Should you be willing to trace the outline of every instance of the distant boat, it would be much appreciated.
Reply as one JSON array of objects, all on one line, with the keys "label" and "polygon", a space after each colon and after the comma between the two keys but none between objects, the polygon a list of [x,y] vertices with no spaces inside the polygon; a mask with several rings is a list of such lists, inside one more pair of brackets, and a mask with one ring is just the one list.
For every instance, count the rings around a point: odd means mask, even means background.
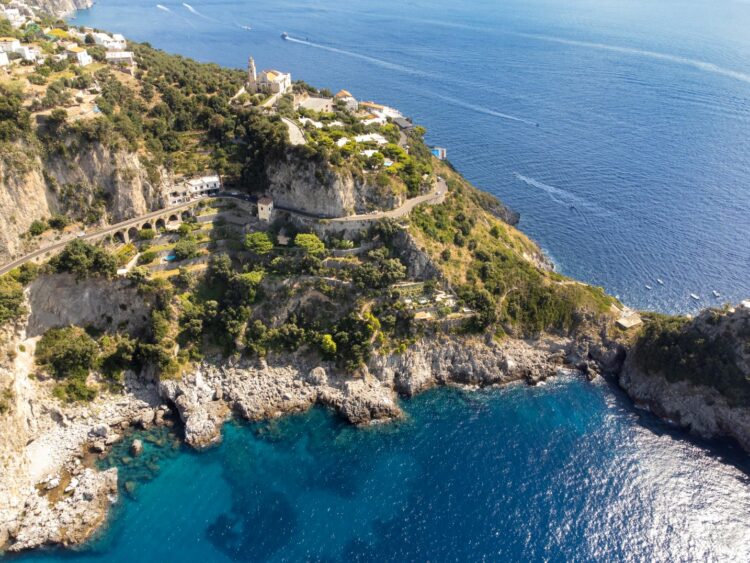
[{"label": "distant boat", "polygon": [[695,293],[691,293],[690,296],[691,298],[695,300],[699,300],[701,299],[700,296],[696,295]]},{"label": "distant boat", "polygon": [[645,285],[645,288],[648,290],[652,290],[652,287],[649,285]]},{"label": "distant boat", "polygon": [[657,281],[660,285],[664,285],[664,281],[662,279],[658,278],[657,277]]},{"label": "distant boat", "polygon": [[283,32],[281,35],[281,37],[283,40],[287,40],[289,38],[289,34],[287,32]]},{"label": "distant boat", "polygon": [[712,292],[714,296],[714,297],[718,298],[722,296],[721,295],[718,291],[714,290]]},{"label": "distant boat", "polygon": [[240,25],[239,27],[242,29],[249,31],[252,30],[251,26],[245,25]]}]

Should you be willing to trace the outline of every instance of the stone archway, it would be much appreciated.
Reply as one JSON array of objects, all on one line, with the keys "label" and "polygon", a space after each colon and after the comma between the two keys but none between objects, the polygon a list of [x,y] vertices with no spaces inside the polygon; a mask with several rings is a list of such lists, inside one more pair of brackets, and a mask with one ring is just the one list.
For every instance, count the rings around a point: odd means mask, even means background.
[{"label": "stone archway", "polygon": [[192,211],[188,210],[181,212],[181,219],[184,221],[189,219],[193,216]]},{"label": "stone archway", "polygon": [[114,239],[118,242],[124,244],[128,242],[128,237],[126,232],[121,230],[122,231],[116,231],[114,234]]},{"label": "stone archway", "polygon": [[156,229],[158,230],[162,230],[166,229],[166,223],[164,219],[160,218],[156,220],[155,225]]},{"label": "stone archway", "polygon": [[137,240],[139,231],[137,227],[133,227],[129,228],[127,232],[127,240]]},{"label": "stone archway", "polygon": [[148,229],[150,230],[154,228],[150,222],[146,222],[141,225],[141,229]]},{"label": "stone archway", "polygon": [[168,221],[170,223],[179,222],[180,219],[178,215],[177,214],[173,214],[169,216]]}]

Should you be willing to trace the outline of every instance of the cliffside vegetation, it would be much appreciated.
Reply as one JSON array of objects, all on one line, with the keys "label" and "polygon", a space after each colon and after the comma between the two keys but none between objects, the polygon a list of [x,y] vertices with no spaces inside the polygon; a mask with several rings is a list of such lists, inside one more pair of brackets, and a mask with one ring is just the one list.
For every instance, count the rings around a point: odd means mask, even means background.
[{"label": "cliffside vegetation", "polygon": [[697,319],[651,314],[647,316],[647,324],[637,340],[633,350],[638,368],[647,374],[662,375],[671,383],[683,381],[716,389],[732,406],[750,406],[750,374],[745,356],[750,355],[750,323],[747,316],[736,323],[731,323],[731,317],[724,311],[706,311]]}]

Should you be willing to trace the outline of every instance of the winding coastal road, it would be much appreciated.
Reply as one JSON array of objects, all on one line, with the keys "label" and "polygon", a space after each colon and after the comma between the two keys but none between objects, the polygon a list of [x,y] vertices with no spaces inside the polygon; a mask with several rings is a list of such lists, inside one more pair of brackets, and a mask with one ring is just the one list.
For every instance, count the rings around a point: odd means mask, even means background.
[{"label": "winding coastal road", "polygon": [[[146,221],[189,208],[196,205],[200,200],[193,200],[178,205],[164,208],[108,226],[104,228],[77,236],[72,236],[35,250],[0,267],[0,275],[4,275],[13,269],[48,253],[60,250],[77,238],[83,240],[89,240],[101,238]],[[408,199],[399,207],[391,210],[332,218],[312,214],[286,207],[276,206],[277,210],[310,219],[323,220],[332,223],[344,223],[362,221],[375,221],[385,218],[400,218],[406,216],[417,206],[423,204],[437,204],[443,201],[447,192],[447,184],[443,178],[438,178],[432,191],[423,195]],[[254,196],[236,193],[221,193],[210,197],[214,199],[236,199],[244,201],[254,202],[258,199]]]}]

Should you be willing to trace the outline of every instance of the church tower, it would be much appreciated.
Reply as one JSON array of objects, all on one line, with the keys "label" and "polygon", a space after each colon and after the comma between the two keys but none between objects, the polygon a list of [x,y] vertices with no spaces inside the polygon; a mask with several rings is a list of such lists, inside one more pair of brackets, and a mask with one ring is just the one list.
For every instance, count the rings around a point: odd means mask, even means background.
[{"label": "church tower", "polygon": [[255,63],[253,57],[250,57],[248,63],[248,76],[246,86],[246,90],[250,93],[256,93],[258,90],[257,78],[256,69]]}]

